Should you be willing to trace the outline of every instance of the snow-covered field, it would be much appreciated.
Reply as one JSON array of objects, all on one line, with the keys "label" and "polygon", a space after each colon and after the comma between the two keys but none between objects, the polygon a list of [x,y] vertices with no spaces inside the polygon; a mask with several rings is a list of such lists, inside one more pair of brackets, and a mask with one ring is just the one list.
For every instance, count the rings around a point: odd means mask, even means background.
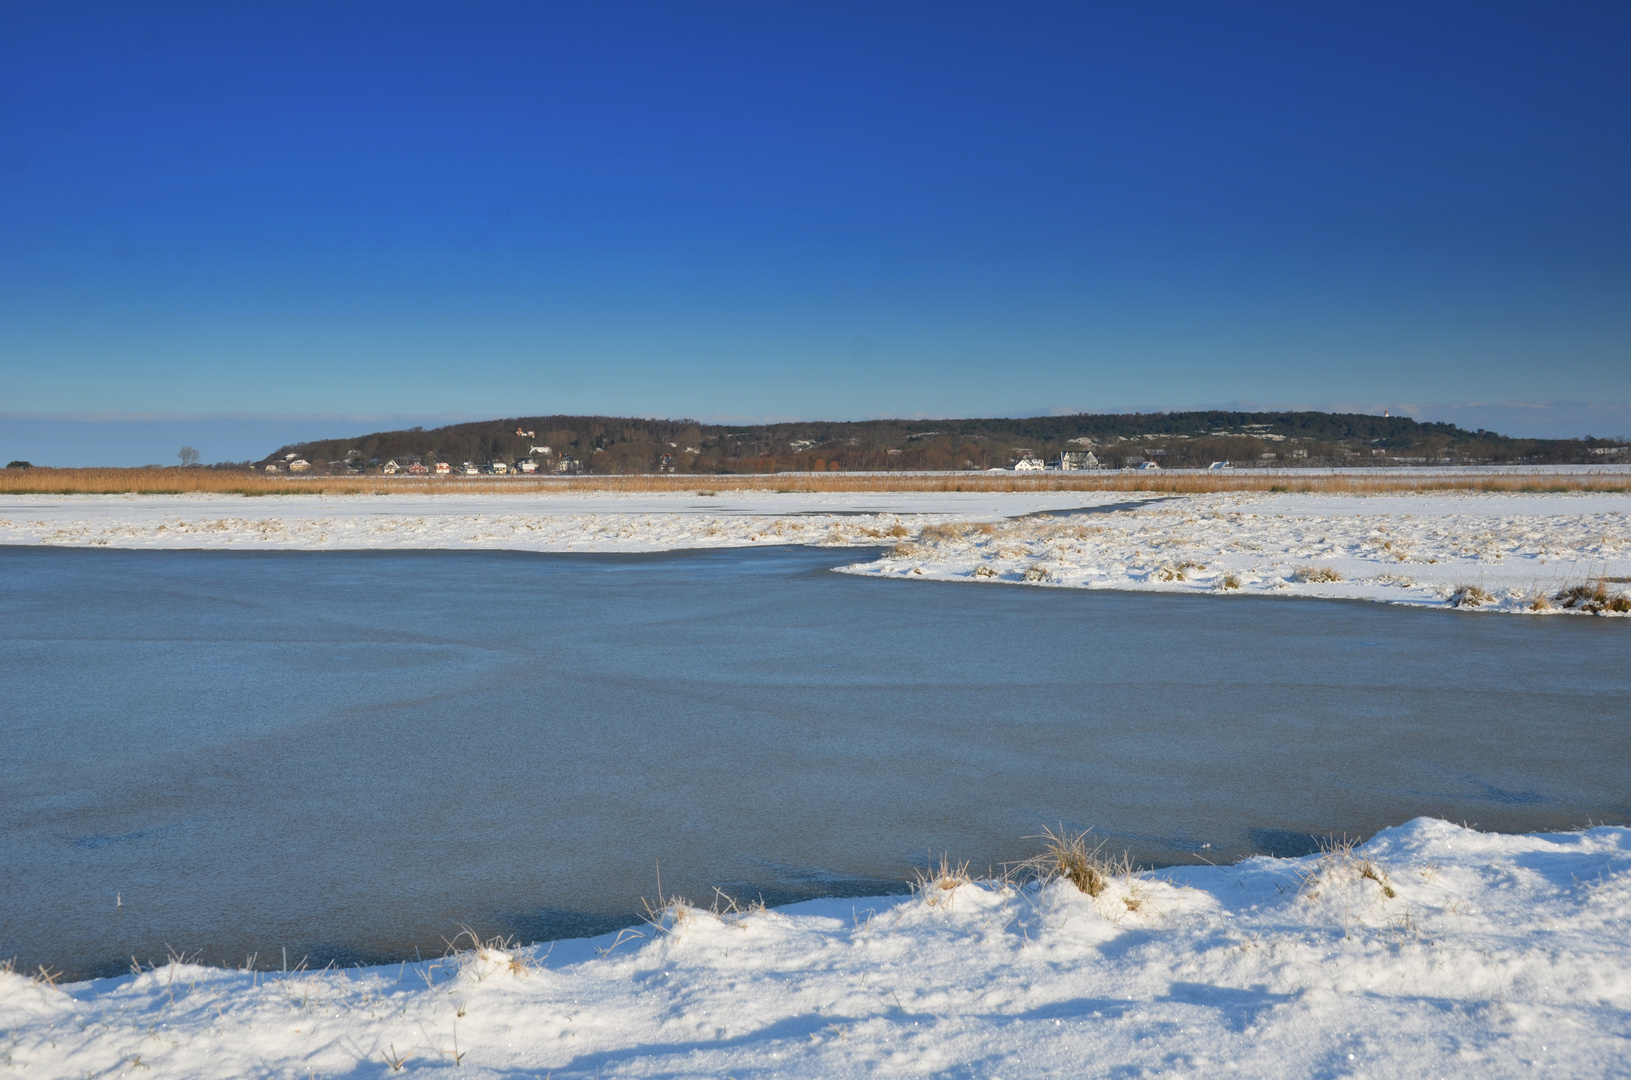
[{"label": "snow-covered field", "polygon": [[1262,1077],[1626,1076],[1631,1073],[1631,830],[1607,826],[1570,834],[1492,836],[1429,818],[1385,831],[1352,854],[1177,869],[1116,878],[1094,899],[1065,880],[1021,886],[943,878],[904,898],[820,901],[720,915],[671,905],[656,922],[618,936],[507,950],[489,948],[403,966],[284,974],[225,970],[172,962],[120,978],[54,986],[16,974],[0,975],[0,1059],[7,1073],[29,1077],[374,1076],[459,1068],[468,1076],[790,1076],[1111,1077],[1227,1075]]},{"label": "snow-covered field", "polygon": [[[1631,496],[1616,494],[1414,494],[1361,496],[1254,493],[1192,496],[1145,502],[1137,511],[929,529],[881,560],[848,569],[853,573],[1128,590],[1318,596],[1531,613],[1589,610],[1615,615],[1631,579]],[[1576,598],[1572,607],[1558,593],[1590,583],[1593,596]]]},{"label": "snow-covered field", "polygon": [[[847,569],[858,574],[1030,584],[1055,587],[1318,596],[1549,614],[1568,609],[1556,597],[1564,589],[1602,581],[1610,605],[1631,579],[1631,495],[1451,493],[1382,495],[1255,493],[1155,497],[1110,493],[784,493],[743,491],[707,497],[692,493],[387,496],[0,496],[0,543],[133,548],[344,549],[440,548],[551,551],[632,551],[783,544],[893,545],[892,555]],[[1026,516],[1072,509],[1111,509],[1057,518]]]},{"label": "snow-covered field", "polygon": [[134,548],[347,549],[478,549],[544,551],[645,551],[799,543],[873,544],[902,537],[926,524],[952,519],[999,520],[1008,515],[1128,501],[1124,494],[885,493],[867,494],[785,493],[744,491],[704,497],[695,493],[382,496],[0,496],[0,543]]}]

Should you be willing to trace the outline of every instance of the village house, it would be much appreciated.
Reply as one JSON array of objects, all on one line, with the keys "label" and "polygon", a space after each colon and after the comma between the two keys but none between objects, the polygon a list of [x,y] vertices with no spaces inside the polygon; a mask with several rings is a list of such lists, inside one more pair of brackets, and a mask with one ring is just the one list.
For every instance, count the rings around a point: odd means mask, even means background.
[{"label": "village house", "polygon": [[1089,451],[1065,451],[1060,454],[1050,466],[1060,471],[1075,471],[1100,468],[1101,464],[1095,455]]}]

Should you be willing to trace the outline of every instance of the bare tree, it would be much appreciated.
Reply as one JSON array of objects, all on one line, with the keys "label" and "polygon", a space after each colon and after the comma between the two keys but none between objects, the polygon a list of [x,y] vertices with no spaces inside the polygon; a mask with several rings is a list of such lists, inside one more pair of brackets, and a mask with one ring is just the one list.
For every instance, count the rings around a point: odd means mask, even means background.
[{"label": "bare tree", "polygon": [[198,450],[190,446],[183,445],[180,449],[177,454],[182,466],[193,466],[198,464],[200,460],[200,454]]}]

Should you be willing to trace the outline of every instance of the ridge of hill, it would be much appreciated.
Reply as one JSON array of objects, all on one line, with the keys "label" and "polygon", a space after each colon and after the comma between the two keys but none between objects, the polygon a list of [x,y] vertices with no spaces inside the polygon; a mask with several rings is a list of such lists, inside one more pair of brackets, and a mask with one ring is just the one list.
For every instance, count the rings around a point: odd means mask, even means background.
[{"label": "ridge of hill", "polygon": [[532,458],[542,471],[613,473],[669,472],[706,474],[808,471],[950,470],[1006,468],[1024,456],[1052,459],[1067,451],[1091,451],[1105,468],[1155,461],[1167,467],[1204,467],[1217,460],[1239,465],[1528,464],[1602,463],[1627,460],[1627,449],[1608,439],[1521,439],[1403,417],[1317,412],[1208,411],[923,420],[806,421],[751,425],[706,424],[690,420],[567,415],[516,417],[461,423],[433,429],[414,428],[285,445],[258,463],[263,467],[293,455],[308,460],[316,471],[372,472],[386,462],[435,461],[486,466]]}]

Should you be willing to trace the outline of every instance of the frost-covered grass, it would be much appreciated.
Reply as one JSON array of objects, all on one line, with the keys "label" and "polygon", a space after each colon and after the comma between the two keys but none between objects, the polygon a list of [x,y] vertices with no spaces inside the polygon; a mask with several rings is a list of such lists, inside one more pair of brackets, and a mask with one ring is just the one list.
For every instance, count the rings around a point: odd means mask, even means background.
[{"label": "frost-covered grass", "polygon": [[[20,973],[0,974],[0,1066],[15,1076],[369,1076],[456,1069],[461,1076],[848,1076],[1115,1077],[1228,1073],[1244,1076],[1626,1076],[1631,1058],[1631,829],[1604,826],[1572,834],[1501,836],[1421,818],[1357,846],[1337,843],[1320,855],[1130,874],[1111,869],[1091,893],[1062,871],[1028,881],[978,881],[946,865],[905,898],[812,901],[779,909],[705,910],[668,899],[647,924],[603,938],[516,949],[489,941],[433,961],[355,970],[256,972],[199,967],[179,958],[119,979],[53,986]],[[1073,837],[1055,837],[1068,857]]]}]

